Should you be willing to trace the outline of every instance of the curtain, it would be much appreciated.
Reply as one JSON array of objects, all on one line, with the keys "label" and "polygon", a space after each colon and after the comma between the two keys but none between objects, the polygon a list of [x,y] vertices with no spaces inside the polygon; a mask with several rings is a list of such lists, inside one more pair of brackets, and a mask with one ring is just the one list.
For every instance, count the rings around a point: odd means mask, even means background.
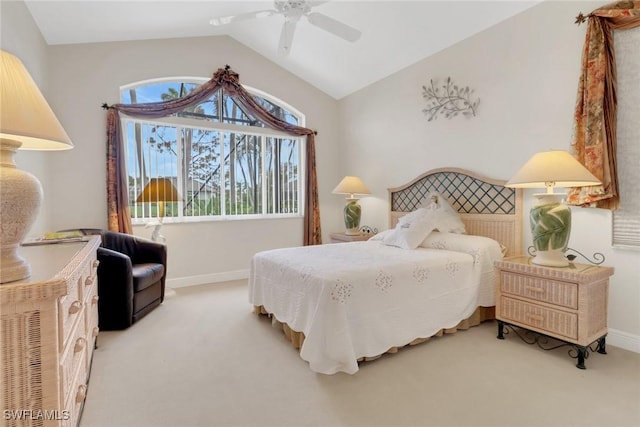
[{"label": "curtain", "polygon": [[613,42],[612,31],[632,28],[640,26],[640,0],[632,1],[628,0],[609,4],[593,11],[586,18],[580,13],[575,22],[580,23],[588,19],[588,25],[582,57],[582,69],[579,83],[574,122],[574,138],[572,145],[576,158],[580,161],[603,183],[599,186],[574,188],[569,192],[568,203],[574,205],[598,207],[614,210],[619,207],[619,192],[617,174],[616,149],[616,110],[617,106],[615,53]]},{"label": "curtain", "polygon": [[127,190],[127,178],[120,118],[120,113],[139,118],[156,118],[168,116],[189,107],[202,103],[221,88],[242,108],[271,128],[298,136],[306,136],[306,153],[304,245],[321,244],[321,234],[315,159],[315,132],[310,129],[292,125],[271,114],[260,105],[239,83],[239,75],[227,67],[217,70],[212,79],[203,84],[187,96],[169,101],[138,104],[117,104],[103,107],[107,109],[107,177],[108,223],[109,229],[131,234],[132,229]]}]

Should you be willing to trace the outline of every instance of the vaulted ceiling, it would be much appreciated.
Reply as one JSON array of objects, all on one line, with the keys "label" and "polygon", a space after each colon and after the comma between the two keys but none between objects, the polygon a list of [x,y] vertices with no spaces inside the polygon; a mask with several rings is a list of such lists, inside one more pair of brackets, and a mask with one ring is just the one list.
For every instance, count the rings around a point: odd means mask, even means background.
[{"label": "vaulted ceiling", "polygon": [[282,14],[235,22],[217,27],[208,24],[211,18],[275,8],[273,1],[169,1],[39,0],[24,0],[47,43],[51,45],[218,35],[228,35],[333,97],[339,99],[531,7],[541,1],[436,1],[426,0],[398,1],[336,0],[318,3],[312,10],[340,21],[361,31],[362,35],[356,42],[350,43],[302,19],[298,23],[289,55],[278,54],[278,44],[284,19]]}]

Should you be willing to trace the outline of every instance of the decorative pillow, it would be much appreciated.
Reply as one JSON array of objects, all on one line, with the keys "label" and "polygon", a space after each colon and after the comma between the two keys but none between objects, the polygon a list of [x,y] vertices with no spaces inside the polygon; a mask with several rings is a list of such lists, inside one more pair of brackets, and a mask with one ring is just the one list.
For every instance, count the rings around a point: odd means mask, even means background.
[{"label": "decorative pillow", "polygon": [[482,236],[468,235],[453,233],[445,233],[434,231],[427,236],[420,244],[419,247],[448,250],[467,253],[474,256],[483,252],[490,254],[492,259],[500,259],[504,256],[501,244],[490,238]]},{"label": "decorative pillow", "polygon": [[436,191],[431,191],[422,202],[422,208],[434,211],[438,213],[436,217],[436,229],[441,232],[445,232],[462,234],[466,233],[465,225],[462,221],[458,212],[451,206],[446,198]]},{"label": "decorative pillow", "polygon": [[384,237],[383,242],[386,245],[399,247],[405,249],[413,249],[417,248],[427,235],[433,231],[435,227],[433,215],[427,210],[421,208],[414,212],[401,218],[396,226],[392,231]]},{"label": "decorative pillow", "polygon": [[385,237],[394,232],[394,229],[389,229],[380,232],[374,235],[367,240],[372,241],[379,241],[384,240]]}]

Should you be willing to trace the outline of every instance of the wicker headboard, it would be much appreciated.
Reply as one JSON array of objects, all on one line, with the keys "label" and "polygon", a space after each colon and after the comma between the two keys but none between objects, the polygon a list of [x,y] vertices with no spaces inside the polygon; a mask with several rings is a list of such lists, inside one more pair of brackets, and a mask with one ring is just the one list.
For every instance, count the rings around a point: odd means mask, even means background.
[{"label": "wicker headboard", "polygon": [[468,234],[490,237],[507,247],[509,256],[521,254],[522,250],[522,190],[504,187],[505,181],[489,179],[469,171],[453,168],[443,168],[429,171],[419,176],[410,182],[399,187],[389,189],[390,212],[389,223],[390,228],[394,227],[400,217],[420,207],[423,200],[430,191],[437,191],[448,200],[452,207],[460,213]]}]

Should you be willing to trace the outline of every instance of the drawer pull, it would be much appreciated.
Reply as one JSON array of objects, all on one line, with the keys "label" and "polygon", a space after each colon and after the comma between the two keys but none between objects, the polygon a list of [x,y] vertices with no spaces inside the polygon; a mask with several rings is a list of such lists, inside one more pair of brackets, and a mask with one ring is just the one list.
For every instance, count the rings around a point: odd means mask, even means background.
[{"label": "drawer pull", "polygon": [[81,309],[82,307],[82,303],[79,301],[74,301],[70,306],[68,310],[69,314],[74,314],[78,313]]},{"label": "drawer pull", "polygon": [[81,352],[84,349],[86,344],[86,340],[83,338],[81,337],[77,339],[77,340],[74,347],[74,352],[77,353]]},{"label": "drawer pull", "polygon": [[529,319],[535,321],[542,322],[544,319],[544,317],[540,315],[538,315],[527,313],[526,316]]},{"label": "drawer pull", "polygon": [[95,326],[97,327],[94,327],[92,333],[93,337],[97,337],[99,333],[99,327]]},{"label": "drawer pull", "polygon": [[98,295],[94,295],[92,298],[91,302],[93,305],[97,304],[98,300],[99,300],[99,296]]},{"label": "drawer pull", "polygon": [[86,385],[82,384],[78,386],[78,390],[76,396],[76,402],[79,403],[83,402],[84,401],[86,397],[86,393],[87,389]]},{"label": "drawer pull", "polygon": [[545,289],[543,288],[539,288],[527,287],[526,289],[531,292],[534,293],[544,293],[545,291]]},{"label": "drawer pull", "polygon": [[100,262],[99,260],[94,260],[92,264],[92,266],[95,270],[99,266]]},{"label": "drawer pull", "polygon": [[95,279],[95,277],[94,276],[90,276],[85,279],[85,286],[89,286],[93,284]]}]

